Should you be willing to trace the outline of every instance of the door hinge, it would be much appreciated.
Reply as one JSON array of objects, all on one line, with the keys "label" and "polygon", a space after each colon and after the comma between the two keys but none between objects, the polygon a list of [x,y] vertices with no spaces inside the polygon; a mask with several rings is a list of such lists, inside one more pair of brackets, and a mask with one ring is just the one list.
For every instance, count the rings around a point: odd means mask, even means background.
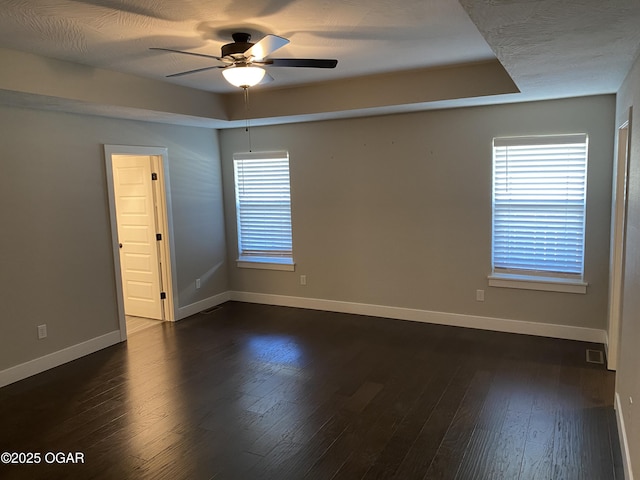
[{"label": "door hinge", "polygon": [[157,233],[156,235],[156,239],[157,241],[161,241],[162,239],[162,235],[161,233]]},{"label": "door hinge", "polygon": [[157,180],[158,178],[157,173],[152,173],[151,176],[152,180]]},{"label": "door hinge", "polygon": [[160,299],[162,300],[166,299],[166,294],[165,292],[161,292],[160,295]]}]

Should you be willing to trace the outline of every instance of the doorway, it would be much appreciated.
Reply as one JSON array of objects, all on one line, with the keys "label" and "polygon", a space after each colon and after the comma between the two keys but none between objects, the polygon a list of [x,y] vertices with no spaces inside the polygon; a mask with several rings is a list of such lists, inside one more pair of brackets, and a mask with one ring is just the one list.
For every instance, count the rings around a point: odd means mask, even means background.
[{"label": "doorway", "polygon": [[617,151],[613,169],[614,176],[612,198],[612,214],[610,262],[609,301],[608,321],[607,368],[615,371],[617,367],[618,348],[620,339],[620,325],[622,314],[622,305],[624,285],[624,268],[625,252],[628,179],[631,111],[630,109],[628,119],[618,130],[617,137]]},{"label": "doorway", "polygon": [[172,273],[175,269],[173,256],[171,211],[168,190],[168,164],[167,149],[162,147],[142,147],[105,145],[105,155],[114,257],[120,330],[122,340],[127,339],[127,331],[132,332],[148,327],[151,322],[175,320],[173,294],[175,290]]}]

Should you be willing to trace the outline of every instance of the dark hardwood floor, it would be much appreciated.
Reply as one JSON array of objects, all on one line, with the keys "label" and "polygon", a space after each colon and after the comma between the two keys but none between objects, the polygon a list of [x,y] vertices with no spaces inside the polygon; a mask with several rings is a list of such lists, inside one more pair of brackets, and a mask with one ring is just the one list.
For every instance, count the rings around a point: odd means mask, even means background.
[{"label": "dark hardwood floor", "polygon": [[[499,479],[602,480],[623,479],[613,406],[614,373],[584,360],[586,348],[602,349],[602,345],[332,313],[228,302],[209,314],[202,313],[174,324],[162,324],[131,334],[127,342],[0,389],[0,452],[40,452],[42,462],[36,465],[0,464],[1,479],[286,479]],[[82,452],[85,463],[49,464],[51,452]]]}]

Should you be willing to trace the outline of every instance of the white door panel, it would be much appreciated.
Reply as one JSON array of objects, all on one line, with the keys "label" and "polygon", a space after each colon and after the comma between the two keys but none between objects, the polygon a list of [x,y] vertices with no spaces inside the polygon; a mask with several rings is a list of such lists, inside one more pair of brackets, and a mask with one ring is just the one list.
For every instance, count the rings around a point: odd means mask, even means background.
[{"label": "white door panel", "polygon": [[156,235],[156,226],[150,156],[114,155],[112,159],[118,235],[120,245],[120,260],[125,308],[125,314],[130,315],[158,319],[162,319],[162,303],[160,299],[161,286]]}]

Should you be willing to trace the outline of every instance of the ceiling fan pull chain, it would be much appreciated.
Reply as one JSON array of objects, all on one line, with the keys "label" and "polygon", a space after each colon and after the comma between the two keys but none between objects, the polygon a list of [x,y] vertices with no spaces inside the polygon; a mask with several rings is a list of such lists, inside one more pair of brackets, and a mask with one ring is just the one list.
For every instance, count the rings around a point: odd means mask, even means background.
[{"label": "ceiling fan pull chain", "polygon": [[251,135],[250,127],[249,106],[249,87],[243,87],[243,92],[245,108],[245,114],[246,122],[245,131],[247,132],[248,136],[249,148],[249,152],[252,152],[252,148]]}]

